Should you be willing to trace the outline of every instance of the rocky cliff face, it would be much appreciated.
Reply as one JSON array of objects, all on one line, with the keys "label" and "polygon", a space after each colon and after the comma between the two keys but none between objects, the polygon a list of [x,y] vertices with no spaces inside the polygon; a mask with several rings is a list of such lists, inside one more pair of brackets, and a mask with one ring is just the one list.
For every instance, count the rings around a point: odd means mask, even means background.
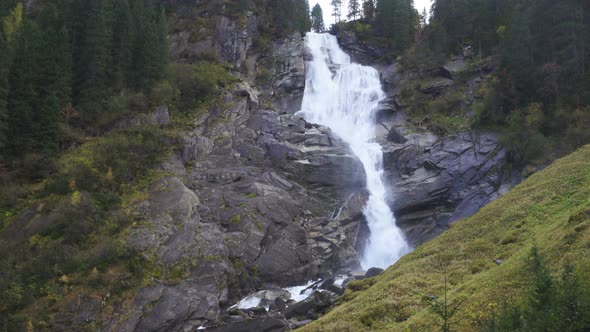
[{"label": "rocky cliff face", "polygon": [[470,105],[476,97],[476,91],[493,68],[489,62],[474,68],[469,68],[470,56],[469,50],[450,60],[440,67],[426,68],[426,73],[401,69],[397,63],[382,62],[388,51],[382,47],[358,40],[354,33],[340,30],[338,34],[340,44],[356,61],[373,66],[379,70],[388,98],[382,103],[379,115],[379,140],[384,150],[384,164],[391,187],[390,205],[396,216],[399,225],[405,230],[408,240],[414,245],[418,245],[436,236],[445,230],[455,221],[472,215],[482,207],[505,193],[521,180],[519,176],[506,170],[505,152],[494,133],[472,131],[440,134],[436,123],[430,123],[428,114],[419,125],[409,122],[406,109],[412,107],[400,101],[401,86],[417,86],[424,99],[436,100],[444,96],[451,87],[463,91],[462,105]]},{"label": "rocky cliff face", "polygon": [[[302,284],[319,276],[329,279],[338,271],[352,271],[359,268],[358,256],[369,234],[362,213],[367,196],[362,165],[343,142],[327,128],[310,123],[297,116],[305,86],[305,49],[302,35],[295,33],[279,37],[264,43],[260,40],[261,28],[266,23],[254,8],[236,16],[224,15],[225,1],[198,1],[166,0],[170,10],[170,56],[175,62],[220,61],[226,63],[240,80],[224,90],[219,103],[206,111],[182,132],[181,148],[159,167],[169,175],[152,184],[144,200],[132,207],[137,224],[127,236],[127,241],[149,261],[155,270],[151,277],[106,313],[102,310],[109,298],[68,298],[68,311],[60,314],[56,326],[78,330],[91,323],[108,331],[190,331],[202,326],[221,331],[280,331],[289,329],[286,319],[291,318],[291,327],[297,327],[332,303],[324,293],[318,293],[309,299],[287,309],[277,300],[271,313],[228,311],[243,295],[259,290]],[[390,97],[381,110],[378,140],[384,147],[384,161],[392,190],[390,204],[412,245],[422,243],[448,228],[450,223],[471,214],[506,191],[510,185],[502,174],[504,152],[493,133],[463,133],[451,136],[438,136],[426,130],[411,130],[397,96],[396,80],[399,76],[395,65],[379,66]],[[361,43],[349,35],[342,43],[361,63],[370,64],[383,54],[381,49]],[[137,117],[121,123],[121,127],[166,125],[170,122],[166,108],[159,108],[152,115]],[[342,286],[334,286],[334,278],[324,286],[334,293],[342,292]],[[455,84],[451,74],[441,78],[447,84]]]},{"label": "rocky cliff face", "polygon": [[[171,55],[178,62],[192,62],[211,54],[232,65],[241,80],[223,92],[222,101],[203,115],[182,136],[182,149],[161,166],[171,175],[153,184],[147,199],[136,207],[137,218],[145,221],[128,236],[128,241],[161,268],[163,276],[142,289],[131,300],[128,313],[110,321],[108,329],[128,331],[170,331],[191,330],[203,325],[210,326],[222,318],[225,310],[242,296],[257,289],[302,284],[319,275],[329,275],[339,269],[357,269],[359,264],[354,244],[360,224],[362,205],[352,206],[335,218],[336,212],[351,195],[360,191],[364,184],[363,167],[343,143],[327,128],[308,123],[294,114],[299,108],[305,82],[303,37],[296,33],[280,38],[260,50],[252,48],[260,19],[251,11],[239,20],[231,17],[208,17],[206,10],[178,3],[178,21],[191,19],[186,14],[187,8],[209,22],[201,40],[185,31],[174,31],[170,37]],[[261,324],[276,323],[275,319],[263,318]]]}]

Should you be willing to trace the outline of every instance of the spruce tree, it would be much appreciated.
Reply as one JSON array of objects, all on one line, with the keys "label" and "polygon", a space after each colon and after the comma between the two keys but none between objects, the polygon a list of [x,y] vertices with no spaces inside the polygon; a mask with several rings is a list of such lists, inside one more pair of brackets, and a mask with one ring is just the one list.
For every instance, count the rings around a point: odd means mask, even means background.
[{"label": "spruce tree", "polygon": [[71,99],[71,54],[69,42],[69,35],[65,27],[63,16],[54,4],[48,4],[41,13],[37,21],[43,35],[42,47],[45,51],[39,56],[39,79],[36,83],[40,104],[35,106],[39,131],[38,129],[36,139],[36,149],[45,154],[54,154],[58,152],[59,133],[58,126],[60,112]]},{"label": "spruce tree", "polygon": [[297,31],[303,34],[311,29],[311,24],[308,0],[273,0],[270,4],[270,10],[273,14],[273,22],[277,33],[282,34]]},{"label": "spruce tree", "polygon": [[10,51],[7,43],[2,33],[0,33],[0,49],[3,50],[0,54],[0,161],[4,154],[2,152],[6,146],[7,140],[7,133],[8,127],[7,118],[8,114],[7,108],[8,88],[9,90],[8,81],[8,75],[10,63]]},{"label": "spruce tree", "polygon": [[152,1],[135,0],[132,7],[134,21],[132,51],[131,81],[134,88],[139,89],[147,89],[156,81],[160,79],[163,75],[167,58],[167,27],[165,14],[161,8]]},{"label": "spruce tree", "polygon": [[112,57],[112,84],[115,91],[119,91],[130,87],[129,77],[133,59],[131,46],[133,39],[133,35],[131,10],[129,0],[120,0],[115,3],[115,14],[113,28]]},{"label": "spruce tree", "polygon": [[348,11],[348,18],[354,20],[358,19],[357,18],[360,14],[360,8],[359,1],[357,0],[349,0]]},{"label": "spruce tree", "polygon": [[412,0],[379,0],[377,3],[377,25],[382,34],[389,39],[395,49],[400,52],[409,47],[413,37],[416,23],[414,18],[415,14]]},{"label": "spruce tree", "polygon": [[71,99],[71,53],[69,41],[69,35],[65,25],[63,16],[54,4],[48,4],[41,13],[37,21],[40,28],[43,34],[43,45],[41,46],[45,51],[40,56],[40,62],[39,67],[41,71],[39,74],[40,81],[36,82],[42,99],[52,95],[56,97],[59,105],[64,107]]},{"label": "spruce tree", "polygon": [[365,0],[363,3],[363,16],[365,20],[370,22],[374,20],[375,16],[375,4],[374,0]]},{"label": "spruce tree", "polygon": [[36,136],[36,146],[39,151],[46,155],[55,155],[59,150],[59,127],[58,125],[61,108],[58,97],[54,94],[52,94],[44,99],[38,108],[39,116],[38,114],[39,127],[38,125],[39,130]]},{"label": "spruce tree", "polygon": [[43,37],[41,32],[35,23],[30,21],[24,21],[22,27],[16,35],[14,55],[9,77],[9,81],[10,89],[8,101],[8,137],[10,137],[8,149],[11,156],[22,156],[30,151],[34,145],[39,124],[35,107],[40,104],[38,91],[36,87],[36,82],[38,82],[40,73],[39,60],[41,53],[47,51],[42,48],[43,42]]},{"label": "spruce tree", "polygon": [[80,49],[80,57],[78,69],[79,92],[77,98],[77,102],[81,111],[82,118],[88,123],[92,123],[98,119],[104,101],[109,94],[110,83],[109,82],[111,66],[112,16],[112,8],[108,0],[87,1],[88,9],[87,7],[88,16],[84,26],[84,31],[81,42]]},{"label": "spruce tree", "polygon": [[303,34],[306,32],[311,30],[310,8],[308,0],[297,0],[295,4],[295,11],[297,26],[296,30]]},{"label": "spruce tree", "polygon": [[323,17],[323,11],[318,2],[313,8],[311,14],[311,26],[312,30],[318,33],[322,32],[326,29],[325,28]]},{"label": "spruce tree", "polygon": [[335,24],[339,23],[341,18],[341,14],[342,0],[331,0],[331,5],[333,9],[332,16],[334,17],[335,23]]}]

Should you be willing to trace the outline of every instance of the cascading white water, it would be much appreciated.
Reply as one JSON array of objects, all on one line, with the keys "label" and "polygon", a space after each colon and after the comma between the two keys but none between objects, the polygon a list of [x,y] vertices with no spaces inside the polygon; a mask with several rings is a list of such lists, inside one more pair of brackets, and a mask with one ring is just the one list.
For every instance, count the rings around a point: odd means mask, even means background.
[{"label": "cascading white water", "polygon": [[372,267],[387,268],[410,250],[401,231],[396,225],[394,216],[386,202],[386,188],[383,177],[384,172],[382,167],[383,153],[380,145],[374,141],[375,135],[375,121],[374,114],[379,104],[385,97],[380,81],[378,72],[374,68],[352,63],[349,56],[340,49],[335,36],[326,34],[306,33],[306,45],[311,50],[312,60],[307,63],[306,76],[306,85],[302,105],[301,114],[307,121],[327,126],[350,146],[351,150],[360,160],[364,166],[366,177],[366,184],[370,196],[364,209],[364,213],[371,233],[360,264],[365,269]]}]

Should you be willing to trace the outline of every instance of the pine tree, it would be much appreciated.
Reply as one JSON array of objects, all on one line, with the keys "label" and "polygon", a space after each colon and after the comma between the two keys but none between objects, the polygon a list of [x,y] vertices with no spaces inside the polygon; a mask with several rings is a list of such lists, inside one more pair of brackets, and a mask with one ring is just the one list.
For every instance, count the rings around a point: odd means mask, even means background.
[{"label": "pine tree", "polygon": [[374,20],[375,16],[375,4],[374,0],[365,0],[363,3],[363,15],[364,19],[370,22]]},{"label": "pine tree", "polygon": [[323,12],[321,7],[318,2],[313,8],[311,14],[311,26],[312,30],[318,33],[322,32],[326,29],[325,28],[323,17]]},{"label": "pine tree", "polygon": [[0,52],[0,160],[2,159],[3,153],[1,153],[4,149],[6,145],[7,141],[7,132],[8,128],[7,119],[7,102],[9,86],[8,85],[8,75],[10,63],[10,51],[7,43],[2,33],[0,33],[0,49],[4,51]]},{"label": "pine tree", "polygon": [[39,75],[40,80],[36,83],[40,92],[40,97],[45,98],[51,95],[55,96],[60,107],[66,105],[71,99],[71,53],[69,41],[69,35],[66,28],[63,16],[54,4],[48,4],[41,13],[37,21],[39,27],[42,31],[43,35],[43,44],[41,47],[45,50],[40,56],[40,63],[39,67],[41,71]]},{"label": "pine tree", "polygon": [[310,8],[308,0],[297,0],[296,5],[296,10],[297,30],[302,34],[306,32],[311,30]]},{"label": "pine tree", "polygon": [[428,23],[428,14],[425,7],[423,10],[421,14],[420,15],[420,26],[421,28],[425,28]]},{"label": "pine tree", "polygon": [[331,0],[331,5],[333,9],[332,16],[334,17],[335,23],[335,24],[339,23],[341,18],[341,14],[342,0]]},{"label": "pine tree", "polygon": [[167,27],[165,14],[161,8],[152,1],[137,0],[133,2],[133,15],[134,21],[132,51],[132,63],[130,79],[134,88],[139,89],[147,89],[156,81],[160,79],[163,75],[167,58]]},{"label": "pine tree", "polygon": [[87,123],[91,123],[98,119],[104,101],[110,93],[110,86],[109,82],[111,65],[112,17],[112,8],[108,0],[99,0],[93,1],[83,0],[79,0],[87,3],[88,7],[86,10],[88,12],[80,47],[80,57],[77,74],[77,79],[79,86],[79,91],[77,97],[77,103],[79,106],[83,120]]},{"label": "pine tree", "polygon": [[22,27],[16,35],[13,62],[10,70],[9,79],[10,90],[8,101],[8,137],[10,137],[8,148],[9,155],[14,156],[22,156],[32,150],[38,129],[38,122],[36,116],[35,107],[41,104],[39,100],[39,95],[35,83],[39,80],[40,66],[39,55],[47,50],[42,49],[43,41],[42,33],[34,22],[24,21]]},{"label": "pine tree", "polygon": [[551,317],[550,318],[549,311],[553,303],[553,280],[543,258],[538,251],[536,246],[531,249],[529,260],[529,271],[531,274],[533,285],[530,291],[528,301],[528,312],[525,313],[525,317],[531,330],[536,331],[540,331],[549,326]]},{"label": "pine tree", "polygon": [[43,104],[39,105],[38,111],[39,131],[37,132],[36,143],[38,150],[47,155],[51,155],[56,154],[59,150],[59,128],[58,124],[61,108],[59,102],[59,98],[53,94],[43,100]]},{"label": "pine tree", "polygon": [[39,96],[40,105],[35,105],[37,126],[39,129],[35,138],[37,151],[51,155],[58,152],[59,133],[58,126],[60,110],[71,100],[71,54],[69,42],[69,35],[66,29],[63,16],[54,4],[48,4],[41,13],[37,21],[43,35],[42,47],[45,51],[39,56],[39,70],[38,79],[35,83]]},{"label": "pine tree", "polygon": [[399,52],[404,50],[409,47],[413,37],[416,23],[415,20],[415,12],[412,0],[379,0],[377,3],[377,25],[382,34],[390,40],[394,48]]},{"label": "pine tree", "polygon": [[273,21],[276,31],[280,34],[298,31],[303,34],[311,29],[311,21],[310,17],[309,4],[307,0],[272,0],[269,6],[270,10],[273,14]]},{"label": "pine tree", "polygon": [[435,0],[432,6],[433,19],[437,21],[440,27],[444,29],[447,36],[448,44],[448,51],[453,52],[458,51],[460,47],[464,46],[466,41],[470,33],[468,27],[472,26],[468,23],[471,19],[469,10],[470,2],[469,0]]},{"label": "pine tree", "polygon": [[113,29],[112,58],[112,84],[115,91],[119,91],[130,87],[129,77],[132,64],[132,51],[131,46],[133,38],[132,20],[130,4],[128,0],[120,0],[115,3],[115,15]]},{"label": "pine tree", "polygon": [[349,0],[348,12],[348,16],[349,20],[351,18],[354,20],[356,20],[358,15],[359,17],[360,15],[360,8],[359,1],[357,0]]}]

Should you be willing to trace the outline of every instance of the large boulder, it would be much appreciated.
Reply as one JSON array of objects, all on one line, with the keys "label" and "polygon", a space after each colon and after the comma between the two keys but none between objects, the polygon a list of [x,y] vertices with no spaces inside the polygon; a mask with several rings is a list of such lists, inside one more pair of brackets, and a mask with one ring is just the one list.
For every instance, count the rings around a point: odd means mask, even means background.
[{"label": "large boulder", "polygon": [[267,316],[258,318],[240,320],[236,322],[227,322],[223,325],[211,328],[207,328],[206,331],[221,332],[254,332],[252,331],[261,332],[278,332],[289,331],[290,329],[287,322],[283,319],[272,317]]},{"label": "large boulder", "polygon": [[296,318],[306,318],[315,319],[334,303],[334,299],[328,292],[324,291],[315,291],[313,295],[304,300],[290,305],[285,309],[284,314],[287,319]]}]

